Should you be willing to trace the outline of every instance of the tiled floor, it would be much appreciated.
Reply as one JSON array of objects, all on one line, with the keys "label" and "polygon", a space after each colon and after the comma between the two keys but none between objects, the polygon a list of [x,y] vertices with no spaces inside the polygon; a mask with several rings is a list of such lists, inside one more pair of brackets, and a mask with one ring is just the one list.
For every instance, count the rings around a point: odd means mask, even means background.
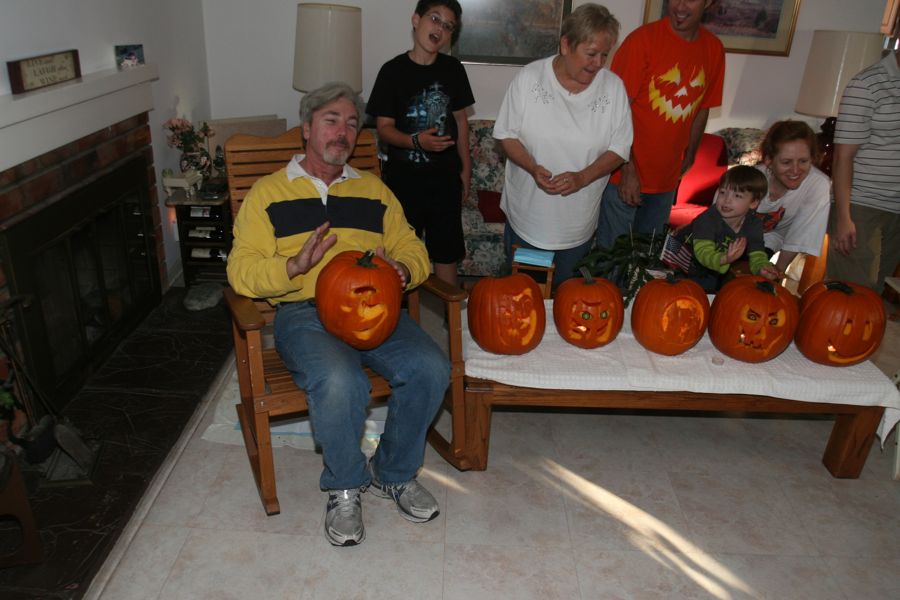
[{"label": "tiled floor", "polygon": [[113,355],[64,409],[62,414],[82,432],[84,440],[101,445],[89,483],[51,487],[45,486],[38,471],[26,471],[30,501],[42,542],[44,559],[41,564],[0,569],[0,596],[3,600],[80,598],[130,519],[149,484],[196,411],[232,349],[226,310],[222,306],[197,312],[186,311],[182,305],[184,288],[171,288],[160,304],[118,348]]},{"label": "tiled floor", "polygon": [[[833,480],[820,462],[831,424],[829,420],[765,419],[585,412],[495,411],[488,471],[459,473],[428,449],[421,478],[440,501],[443,511],[434,522],[416,525],[403,520],[389,502],[368,494],[362,499],[368,539],[356,548],[333,548],[321,534],[325,496],[317,490],[322,458],[311,451],[283,448],[275,450],[282,514],[266,518],[259,501],[243,447],[210,443],[199,438],[212,417],[211,403],[168,473],[129,526],[129,544],[120,543],[86,596],[107,600],[382,598],[438,599],[773,598],[847,599],[900,597],[900,482],[891,479],[896,432],[883,451],[876,445],[859,480]],[[878,361],[885,371],[900,369],[900,323],[894,322]]]}]

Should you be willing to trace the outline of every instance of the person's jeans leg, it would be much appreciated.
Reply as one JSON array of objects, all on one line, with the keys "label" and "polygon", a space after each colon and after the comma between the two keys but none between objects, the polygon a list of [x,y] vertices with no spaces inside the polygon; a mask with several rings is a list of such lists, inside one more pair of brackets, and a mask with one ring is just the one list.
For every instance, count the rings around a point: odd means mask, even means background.
[{"label": "person's jeans leg", "polygon": [[302,302],[279,305],[274,325],[276,348],[298,387],[306,391],[310,419],[315,440],[322,448],[324,468],[320,480],[320,489],[333,490],[358,488],[368,484],[369,478],[366,469],[366,459],[360,448],[370,396],[370,383],[362,368],[362,354],[325,331],[319,319],[314,304]]},{"label": "person's jeans leg", "polygon": [[594,241],[593,236],[584,243],[574,248],[563,250],[556,250],[554,258],[555,268],[552,286],[554,290],[562,283],[568,279],[576,276],[575,267],[579,261],[585,257],[591,249]]},{"label": "person's jeans leg", "polygon": [[630,232],[635,216],[636,208],[628,205],[619,197],[618,188],[615,184],[609,183],[603,193],[600,206],[596,236],[596,244],[599,249],[611,249],[617,237]]},{"label": "person's jeans leg", "polygon": [[406,313],[402,313],[395,332],[380,346],[362,353],[363,363],[387,379],[393,391],[388,402],[388,413],[373,463],[380,482],[387,485],[403,483],[413,478],[422,465],[427,431],[441,405],[450,380],[450,363],[441,349]]},{"label": "person's jeans leg", "polygon": [[655,233],[657,237],[665,235],[668,225],[672,205],[675,195],[675,191],[657,193],[641,193],[641,205],[635,210],[633,225],[635,233]]}]

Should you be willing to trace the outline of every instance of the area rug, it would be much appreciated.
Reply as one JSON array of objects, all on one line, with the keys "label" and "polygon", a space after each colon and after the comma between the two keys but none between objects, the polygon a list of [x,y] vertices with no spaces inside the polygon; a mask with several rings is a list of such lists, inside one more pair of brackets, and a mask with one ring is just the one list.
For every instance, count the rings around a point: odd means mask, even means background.
[{"label": "area rug", "polygon": [[[240,396],[236,369],[232,371],[217,398],[213,399],[214,407],[213,423],[208,426],[202,436],[203,440],[225,444],[243,445],[243,437],[237,417],[235,406],[240,403]],[[270,428],[273,447],[289,446],[300,449],[314,450],[315,446],[310,421],[306,416],[275,421]],[[365,434],[361,443],[364,449],[374,449],[383,430],[387,412],[387,405],[380,405],[371,408],[366,423]]]}]

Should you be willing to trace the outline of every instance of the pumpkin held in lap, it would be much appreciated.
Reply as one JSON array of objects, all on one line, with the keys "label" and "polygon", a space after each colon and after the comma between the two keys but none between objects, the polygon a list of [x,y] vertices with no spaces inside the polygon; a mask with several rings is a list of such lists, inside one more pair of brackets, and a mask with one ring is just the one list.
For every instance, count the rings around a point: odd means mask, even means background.
[{"label": "pumpkin held in lap", "polygon": [[315,295],[317,312],[323,325],[328,332],[357,349],[366,350],[374,348],[384,342],[396,328],[400,316],[402,293],[400,278],[393,267],[370,251],[345,251],[336,255],[321,271],[317,279]]}]

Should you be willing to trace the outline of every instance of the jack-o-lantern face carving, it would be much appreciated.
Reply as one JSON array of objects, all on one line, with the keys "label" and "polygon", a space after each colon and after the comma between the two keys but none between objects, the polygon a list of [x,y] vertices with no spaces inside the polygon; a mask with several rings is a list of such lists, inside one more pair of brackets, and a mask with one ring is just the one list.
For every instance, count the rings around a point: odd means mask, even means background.
[{"label": "jack-o-lantern face carving", "polygon": [[370,251],[364,254],[358,251],[345,251],[335,256],[319,273],[316,283],[316,307],[320,320],[327,331],[355,348],[366,350],[380,345],[394,330],[399,319],[402,291],[399,277],[393,267]]},{"label": "jack-o-lantern face carving", "polygon": [[792,341],[798,322],[799,312],[796,299],[784,288],[759,276],[747,276],[734,279],[722,287],[716,296],[711,307],[709,329],[710,338],[715,347],[724,354],[741,361],[754,363],[767,361],[779,355]]},{"label": "jack-o-lantern face carving", "polygon": [[615,339],[622,327],[624,316],[624,308],[621,294],[617,286],[604,278],[593,279],[584,267],[581,278],[572,278],[562,283],[556,291],[553,306],[554,323],[560,336],[570,344],[587,349],[596,348],[607,344]]},{"label": "jack-o-lantern face carving", "polygon": [[869,288],[853,283],[834,281],[814,284],[803,295],[800,306],[800,320],[795,338],[796,347],[811,361],[830,366],[849,366],[863,361],[876,351],[883,338],[886,326],[885,312],[881,298]]},{"label": "jack-o-lantern face carving", "polygon": [[540,288],[531,277],[520,273],[501,278],[486,277],[478,281],[470,293],[467,310],[469,330],[474,340],[483,350],[499,354],[524,354],[538,345],[544,334],[546,319]]},{"label": "jack-o-lantern face carving", "polygon": [[701,67],[693,67],[691,72],[683,71],[680,65],[677,63],[666,72],[658,76],[650,78],[649,87],[649,97],[652,108],[662,117],[675,123],[681,120],[688,120],[692,119],[705,94],[707,84],[705,69]]},{"label": "jack-o-lantern face carving", "polygon": [[632,309],[631,321],[632,331],[637,341],[648,350],[665,355],[676,355],[684,352],[694,346],[702,337],[706,329],[709,312],[709,303],[706,295],[701,286],[690,280],[679,281],[660,279],[654,279],[642,286],[635,299]]}]

